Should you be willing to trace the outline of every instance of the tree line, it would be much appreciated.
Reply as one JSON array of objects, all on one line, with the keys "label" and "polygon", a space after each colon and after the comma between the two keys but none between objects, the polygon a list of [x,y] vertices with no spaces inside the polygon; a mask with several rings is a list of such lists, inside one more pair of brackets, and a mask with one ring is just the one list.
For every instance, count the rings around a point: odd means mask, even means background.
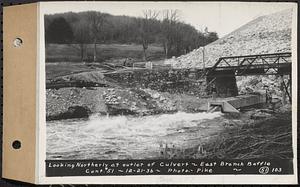
[{"label": "tree line", "polygon": [[83,60],[86,53],[87,44],[93,44],[93,60],[97,62],[97,44],[121,43],[124,44],[133,43],[142,45],[144,56],[144,60],[147,61],[147,51],[149,44],[158,44],[162,46],[164,50],[165,58],[169,58],[173,56],[179,56],[187,53],[195,49],[217,40],[218,36],[216,32],[208,32],[207,28],[202,32],[197,30],[191,25],[180,21],[179,10],[165,10],[161,11],[145,10],[142,17],[116,16],[104,13],[93,11],[89,11],[77,13],[70,12],[66,13],[49,15],[45,15],[45,36],[46,44],[54,43],[61,44],[75,44],[74,47],[78,47],[81,55],[81,59]]}]

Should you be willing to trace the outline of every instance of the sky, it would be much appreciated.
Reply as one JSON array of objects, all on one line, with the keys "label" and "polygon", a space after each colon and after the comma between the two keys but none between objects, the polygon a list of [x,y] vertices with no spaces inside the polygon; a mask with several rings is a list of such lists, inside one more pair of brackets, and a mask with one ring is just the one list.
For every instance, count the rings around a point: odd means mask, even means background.
[{"label": "sky", "polygon": [[206,26],[209,31],[213,31],[218,33],[219,37],[222,37],[250,21],[260,16],[265,15],[292,8],[294,3],[256,2],[94,2],[88,1],[90,2],[47,2],[43,7],[44,14],[50,14],[68,12],[70,11],[75,12],[79,12],[93,10],[108,13],[114,15],[125,15],[129,16],[142,17],[144,10],[155,10],[160,11],[168,9],[176,9],[180,11],[180,20],[184,22],[192,25],[198,30],[203,31]]}]

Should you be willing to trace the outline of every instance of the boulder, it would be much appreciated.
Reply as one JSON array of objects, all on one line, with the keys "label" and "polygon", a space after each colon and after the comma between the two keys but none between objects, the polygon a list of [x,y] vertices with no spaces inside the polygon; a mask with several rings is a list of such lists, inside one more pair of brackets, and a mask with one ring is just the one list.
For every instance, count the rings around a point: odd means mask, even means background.
[{"label": "boulder", "polygon": [[88,118],[91,113],[91,111],[88,107],[84,106],[70,106],[67,111],[63,112],[53,116],[46,116],[47,120],[55,120],[64,119],[81,118]]}]

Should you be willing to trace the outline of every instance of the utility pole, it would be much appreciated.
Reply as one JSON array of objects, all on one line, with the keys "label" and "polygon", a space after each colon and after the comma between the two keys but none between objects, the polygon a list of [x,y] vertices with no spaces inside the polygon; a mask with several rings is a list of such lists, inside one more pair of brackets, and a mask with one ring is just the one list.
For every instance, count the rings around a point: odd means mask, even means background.
[{"label": "utility pole", "polygon": [[203,71],[205,71],[205,44],[206,46],[205,41],[205,37],[207,36],[208,32],[208,30],[206,26],[203,33],[202,44],[203,44],[202,48],[203,62]]}]

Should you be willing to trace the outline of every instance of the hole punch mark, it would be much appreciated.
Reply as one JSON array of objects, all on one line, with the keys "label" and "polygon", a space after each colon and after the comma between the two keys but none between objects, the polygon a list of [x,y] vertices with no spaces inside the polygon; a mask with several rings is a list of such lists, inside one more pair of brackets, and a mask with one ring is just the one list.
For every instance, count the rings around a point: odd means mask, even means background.
[{"label": "hole punch mark", "polygon": [[15,140],[14,142],[13,140],[12,147],[15,149],[20,149],[21,147],[21,142],[19,140]]},{"label": "hole punch mark", "polygon": [[16,38],[13,43],[14,47],[21,47],[23,43],[23,40],[20,38]]}]

